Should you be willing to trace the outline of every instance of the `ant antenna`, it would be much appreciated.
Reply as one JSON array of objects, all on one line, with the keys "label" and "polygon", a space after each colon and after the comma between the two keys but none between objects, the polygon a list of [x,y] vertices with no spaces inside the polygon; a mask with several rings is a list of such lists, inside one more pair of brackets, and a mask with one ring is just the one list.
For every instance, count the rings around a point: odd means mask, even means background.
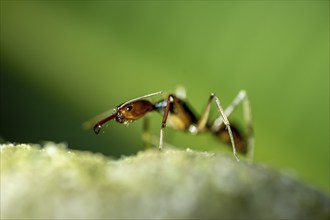
[{"label": "ant antenna", "polygon": [[125,102],[117,107],[117,109],[127,104],[141,99],[146,98],[157,95],[162,93],[164,91],[160,91],[153,93],[149,94],[139,97],[135,98]]}]

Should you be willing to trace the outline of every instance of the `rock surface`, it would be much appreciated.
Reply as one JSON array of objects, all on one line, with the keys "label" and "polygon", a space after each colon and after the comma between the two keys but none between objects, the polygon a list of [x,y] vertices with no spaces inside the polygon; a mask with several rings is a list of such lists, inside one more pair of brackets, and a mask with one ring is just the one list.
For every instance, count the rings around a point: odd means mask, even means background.
[{"label": "rock surface", "polygon": [[157,219],[297,219],[329,219],[329,197],[299,181],[291,177],[257,164],[253,164],[243,161],[237,163],[233,157],[202,152],[175,150],[171,149],[160,152],[156,150],[143,151],[134,156],[126,157],[116,160],[97,154],[79,151],[71,151],[62,144],[47,143],[43,146],[22,144],[18,145],[7,144],[1,146],[1,219]]}]

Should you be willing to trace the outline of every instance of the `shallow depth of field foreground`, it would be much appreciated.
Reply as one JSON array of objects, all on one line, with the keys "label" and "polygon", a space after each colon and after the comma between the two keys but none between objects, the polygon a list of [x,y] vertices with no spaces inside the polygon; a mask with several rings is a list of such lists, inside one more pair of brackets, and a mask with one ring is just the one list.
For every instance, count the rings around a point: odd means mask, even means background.
[{"label": "shallow depth of field foreground", "polygon": [[161,152],[157,150],[149,150],[141,152],[134,156],[126,157],[116,160],[101,155],[88,152],[70,150],[63,144],[47,143],[43,146],[23,144],[19,145],[7,144],[1,146],[1,219],[99,219],[103,218],[114,219],[167,219],[171,218],[180,219],[186,218],[231,219],[253,218],[258,219],[327,219],[329,215],[329,198],[320,192],[294,178],[259,164],[248,163],[243,159],[238,164],[232,155],[217,154],[187,150],[167,149]]}]

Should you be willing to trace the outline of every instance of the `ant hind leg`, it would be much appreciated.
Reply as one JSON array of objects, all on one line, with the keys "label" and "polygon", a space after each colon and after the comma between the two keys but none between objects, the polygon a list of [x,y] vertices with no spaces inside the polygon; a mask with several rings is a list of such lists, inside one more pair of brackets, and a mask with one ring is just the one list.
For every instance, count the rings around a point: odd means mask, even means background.
[{"label": "ant hind leg", "polygon": [[[221,119],[225,126],[229,138],[229,142],[230,142],[232,147],[233,153],[237,161],[239,161],[236,151],[235,143],[232,130],[230,124],[224,111],[217,96],[213,93],[212,93],[209,98],[206,108],[203,114],[199,120],[196,125],[196,131],[193,131],[196,133],[200,131],[204,130],[207,125],[207,121],[208,119],[211,106],[212,100],[215,100],[216,104],[220,114],[219,118]],[[211,130],[214,134],[214,131],[218,131],[220,127],[213,131],[211,127]]]},{"label": "ant hind leg", "polygon": [[[234,125],[232,131],[234,135],[235,142],[239,151],[244,154],[247,154],[247,157],[251,160],[253,159],[254,151],[254,140],[253,136],[252,117],[250,103],[247,94],[245,90],[241,90],[230,105],[224,111],[226,116],[229,117],[238,106],[242,103],[244,123],[246,128],[246,133],[244,136],[242,132],[240,132]],[[224,128],[224,122],[222,117],[218,117],[214,122],[211,128],[212,132],[214,133],[227,143],[229,142],[226,136]]]}]

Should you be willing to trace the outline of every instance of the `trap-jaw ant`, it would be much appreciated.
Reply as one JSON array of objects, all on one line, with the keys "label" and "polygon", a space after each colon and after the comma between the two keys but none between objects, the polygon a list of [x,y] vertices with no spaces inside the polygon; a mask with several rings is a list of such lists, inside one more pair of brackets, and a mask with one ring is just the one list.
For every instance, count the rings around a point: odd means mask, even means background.
[{"label": "trap-jaw ant", "polygon": [[[248,154],[251,159],[253,156],[253,135],[250,104],[246,92],[241,90],[230,105],[224,111],[221,105],[218,97],[213,93],[209,97],[206,107],[203,113],[200,117],[196,116],[184,100],[178,95],[171,94],[167,96],[167,98],[154,103],[153,103],[146,99],[152,96],[158,95],[162,93],[162,91],[153,93],[130,100],[121,104],[115,108],[113,114],[106,113],[84,123],[84,128],[89,128],[93,127],[95,133],[98,134],[105,123],[111,120],[115,119],[117,122],[127,124],[143,117],[148,113],[154,111],[160,112],[163,116],[161,124],[159,144],[159,149],[163,149],[163,143],[164,131],[167,124],[174,128],[179,130],[188,131],[193,134],[196,134],[204,132],[210,132],[233,148],[233,153],[237,161],[239,161],[236,150],[242,154]],[[246,134],[244,134],[238,130],[235,126],[230,125],[228,118],[241,102],[243,105],[243,114],[246,127]],[[220,115],[214,122],[210,123],[208,121],[212,101],[215,101],[218,110]],[[148,127],[145,122],[144,131],[143,133],[146,134]],[[146,144],[147,140],[143,137],[143,140]],[[142,135],[144,137],[148,135]]]}]

